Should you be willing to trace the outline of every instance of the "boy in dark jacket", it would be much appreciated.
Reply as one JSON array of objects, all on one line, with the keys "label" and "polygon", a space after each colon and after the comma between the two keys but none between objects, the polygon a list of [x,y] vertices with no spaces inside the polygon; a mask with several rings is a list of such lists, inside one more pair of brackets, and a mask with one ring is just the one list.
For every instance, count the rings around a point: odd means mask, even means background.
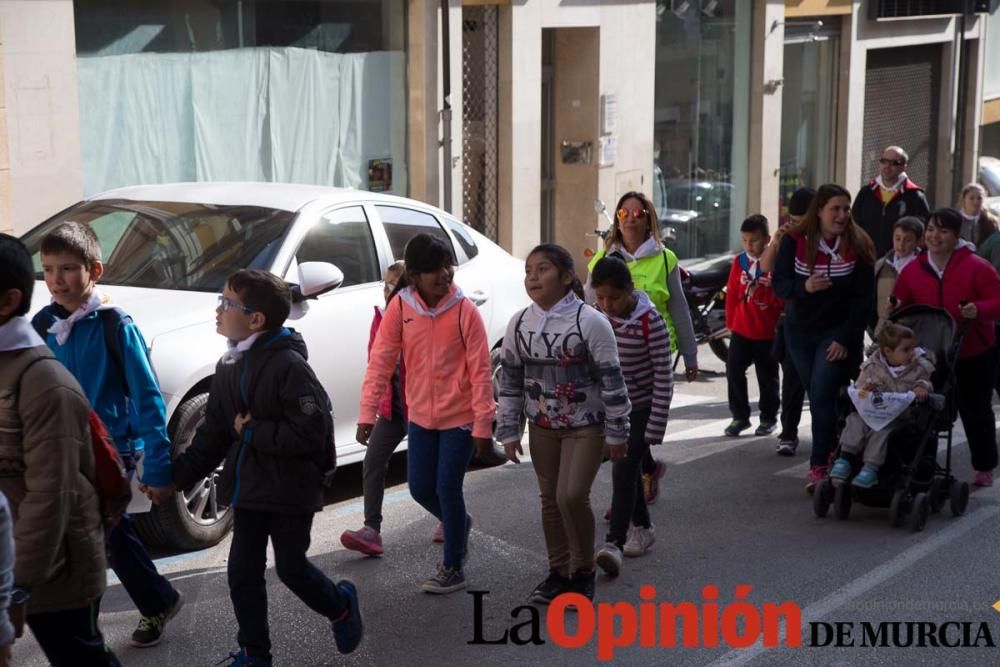
[{"label": "boy in dark jacket", "polygon": [[754,435],[769,435],[776,430],[779,405],[779,378],[778,363],[772,356],[771,351],[779,317],[782,311],[782,301],[775,296],[771,283],[771,273],[763,271],[760,265],[760,259],[770,240],[767,218],[758,214],[747,218],[741,225],[741,234],[744,251],[734,258],[727,286],[726,321],[731,334],[730,348],[727,364],[728,400],[733,420],[724,432],[726,436],[735,437],[751,426],[746,373],[751,363],[755,367],[760,393],[759,403],[760,421]]},{"label": "boy in dark jacket", "polygon": [[218,488],[220,500],[234,509],[233,535],[228,564],[230,592],[238,624],[239,654],[232,654],[232,665],[271,665],[265,578],[267,538],[271,538],[279,579],[310,607],[330,620],[338,651],[351,653],[363,638],[357,591],[352,581],[332,582],[306,558],[314,514],[323,508],[323,471],[332,444],[333,424],[330,400],[306,359],[307,351],[301,335],[282,326],[290,312],[291,297],[288,285],[267,271],[241,270],[230,276],[216,311],[217,331],[229,339],[230,349],[219,362],[212,380],[204,422],[198,429],[191,446],[173,462],[174,484],[183,491],[191,488],[225,461]]},{"label": "boy in dark jacket", "polygon": [[[52,296],[52,303],[37,313],[31,323],[59,360],[75,376],[92,407],[109,430],[131,477],[142,461],[141,481],[158,501],[169,499],[171,444],[167,435],[165,405],[149,361],[146,344],[136,324],[96,286],[104,271],[98,238],[89,226],[68,221],[44,237],[41,243],[41,263],[46,284]],[[128,514],[107,535],[109,563],[142,616],[131,638],[132,646],[149,647],[159,643],[166,624],[183,605],[181,596],[157,570],[138,536]]]}]

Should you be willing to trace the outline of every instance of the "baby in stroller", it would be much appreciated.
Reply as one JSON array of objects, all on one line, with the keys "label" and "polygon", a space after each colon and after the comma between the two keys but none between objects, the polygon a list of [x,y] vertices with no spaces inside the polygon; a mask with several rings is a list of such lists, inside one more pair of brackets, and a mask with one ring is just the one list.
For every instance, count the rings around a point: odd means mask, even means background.
[{"label": "baby in stroller", "polygon": [[[864,399],[871,393],[901,393],[913,392],[917,401],[925,401],[932,388],[931,377],[934,371],[934,361],[931,354],[918,347],[917,335],[913,330],[903,325],[887,322],[880,331],[855,383],[859,398]],[[848,416],[840,438],[840,455],[835,461],[830,473],[831,480],[836,484],[843,483],[852,473],[851,455],[863,455],[863,468],[852,481],[853,486],[871,489],[878,481],[878,470],[886,460],[888,440],[892,432],[905,425],[908,413],[904,411],[879,430],[873,430],[858,412],[854,411]]]}]

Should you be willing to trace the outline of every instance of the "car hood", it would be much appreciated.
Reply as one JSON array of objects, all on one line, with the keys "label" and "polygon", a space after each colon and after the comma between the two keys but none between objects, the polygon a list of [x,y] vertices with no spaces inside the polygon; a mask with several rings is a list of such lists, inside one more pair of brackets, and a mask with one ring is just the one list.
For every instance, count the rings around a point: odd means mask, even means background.
[{"label": "car hood", "polygon": [[[194,325],[214,323],[218,297],[218,293],[186,291],[119,286],[101,286],[102,291],[110,297],[112,303],[120,307],[131,316],[141,330],[148,346],[152,346],[156,337],[162,334]],[[44,281],[36,281],[30,312],[31,316],[52,301]]]}]

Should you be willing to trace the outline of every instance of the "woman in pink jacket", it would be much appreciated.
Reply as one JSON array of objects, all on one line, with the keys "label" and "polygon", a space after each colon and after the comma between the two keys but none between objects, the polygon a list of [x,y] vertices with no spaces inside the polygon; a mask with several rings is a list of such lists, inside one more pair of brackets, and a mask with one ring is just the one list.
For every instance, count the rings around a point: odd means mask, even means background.
[{"label": "woman in pink jacket", "polygon": [[495,413],[489,352],[484,323],[475,306],[453,283],[453,252],[442,239],[419,233],[408,242],[404,253],[406,270],[387,306],[370,357],[362,391],[357,438],[364,445],[372,432],[377,410],[401,353],[407,372],[405,395],[408,413],[408,481],[412,497],[444,524],[444,559],[436,574],[421,585],[425,593],[447,594],[466,587],[463,567],[472,522],[466,511],[462,487],[465,471],[475,449],[481,452],[492,446],[492,423]]},{"label": "woman in pink jacket", "polygon": [[995,343],[994,321],[1000,317],[1000,277],[992,265],[976,255],[970,246],[960,239],[963,218],[957,210],[946,208],[931,212],[924,236],[927,251],[906,266],[900,274],[893,292],[900,307],[916,302],[946,309],[956,321],[969,320],[956,368],[958,391],[958,408],[967,437],[975,474],[973,483],[978,486],[992,486],[993,470],[998,462],[994,417],[991,404],[994,384],[997,373],[997,354]]}]

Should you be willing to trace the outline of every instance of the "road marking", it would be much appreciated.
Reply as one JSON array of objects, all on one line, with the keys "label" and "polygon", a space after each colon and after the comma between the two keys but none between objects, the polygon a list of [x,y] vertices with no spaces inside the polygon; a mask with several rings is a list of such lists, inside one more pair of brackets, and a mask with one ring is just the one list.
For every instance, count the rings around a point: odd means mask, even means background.
[{"label": "road marking", "polygon": [[[900,554],[802,610],[803,646],[808,646],[809,623],[822,619],[849,603],[897,576],[934,552],[963,536],[988,520],[995,518],[1000,512],[1000,506],[992,505],[980,509],[960,519],[921,542],[907,549]],[[734,649],[710,664],[710,667],[732,667],[746,664],[769,651],[780,650],[786,633],[782,631],[778,647],[772,648],[764,647],[761,640],[749,649]]]}]

